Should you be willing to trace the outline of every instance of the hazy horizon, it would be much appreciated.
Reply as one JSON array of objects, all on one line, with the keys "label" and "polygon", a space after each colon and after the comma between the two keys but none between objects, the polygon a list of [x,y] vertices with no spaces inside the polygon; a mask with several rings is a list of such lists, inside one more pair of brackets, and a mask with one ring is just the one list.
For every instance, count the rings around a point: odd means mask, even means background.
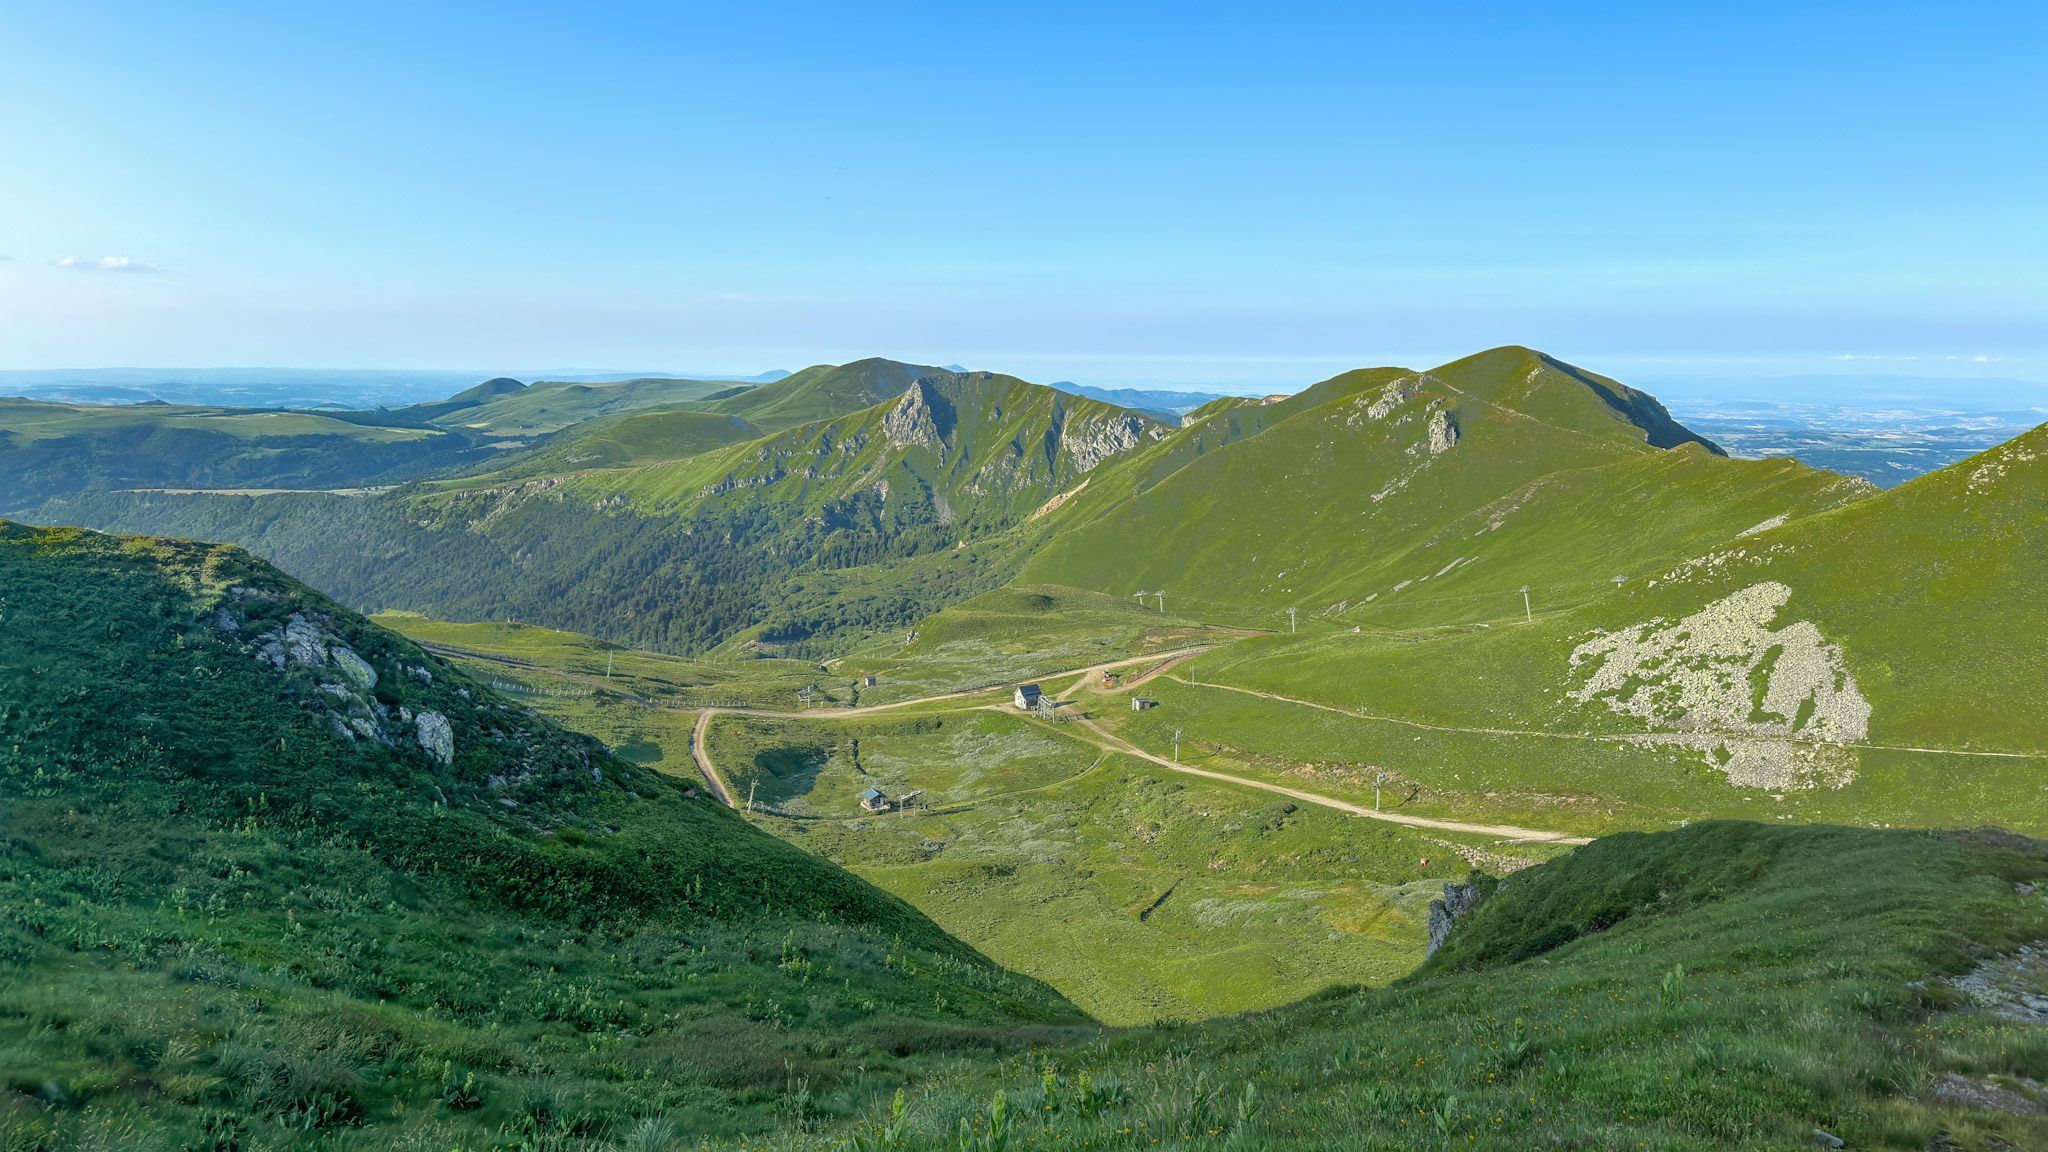
[{"label": "hazy horizon", "polygon": [[1838,10],[1745,4],[1682,12],[1607,3],[1436,11],[1394,6],[971,9],[915,5],[881,12],[799,2],[742,8],[520,5],[475,12],[374,3],[337,10],[172,9],[118,2],[0,11],[0,97],[12,108],[0,216],[0,367],[231,364],[453,369],[485,364],[797,366],[884,354],[1114,387],[1283,389],[1364,363],[1432,363],[1500,343],[1528,344],[1624,380],[1805,375],[1851,368],[2048,379],[2039,195],[2048,161],[2036,62],[2047,12],[2018,5]]}]

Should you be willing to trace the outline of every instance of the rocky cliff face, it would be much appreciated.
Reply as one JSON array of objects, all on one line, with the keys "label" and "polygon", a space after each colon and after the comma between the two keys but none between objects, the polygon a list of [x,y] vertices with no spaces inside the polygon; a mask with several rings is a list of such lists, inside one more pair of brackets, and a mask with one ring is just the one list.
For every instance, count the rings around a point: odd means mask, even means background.
[{"label": "rocky cliff face", "polygon": [[883,420],[884,435],[891,445],[900,448],[915,445],[945,452],[945,439],[955,422],[952,404],[921,377],[912,383]]},{"label": "rocky cliff face", "polygon": [[1070,421],[1057,429],[1062,448],[1079,473],[1087,473],[1107,459],[1137,447],[1147,438],[1160,439],[1167,434],[1163,426],[1132,414],[1123,414],[1086,422]]}]

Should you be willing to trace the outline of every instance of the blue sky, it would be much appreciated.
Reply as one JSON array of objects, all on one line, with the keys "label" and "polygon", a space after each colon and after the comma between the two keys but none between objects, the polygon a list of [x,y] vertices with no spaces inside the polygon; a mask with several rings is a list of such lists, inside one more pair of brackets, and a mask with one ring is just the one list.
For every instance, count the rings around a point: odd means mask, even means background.
[{"label": "blue sky", "polygon": [[2048,90],[2040,76],[2048,22],[2040,5],[1249,5],[26,4],[0,0],[0,368],[122,365],[757,370],[878,354],[1112,385],[1293,385],[1362,363],[1428,364],[1491,345],[1523,342],[1628,379],[1848,371],[2048,379]]}]

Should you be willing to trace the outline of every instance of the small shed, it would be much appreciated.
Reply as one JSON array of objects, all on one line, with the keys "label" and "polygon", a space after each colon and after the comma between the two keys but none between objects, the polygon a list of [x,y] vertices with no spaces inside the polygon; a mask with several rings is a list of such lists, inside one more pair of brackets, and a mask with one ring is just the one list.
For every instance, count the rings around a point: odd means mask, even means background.
[{"label": "small shed", "polygon": [[1140,712],[1156,707],[1159,702],[1155,699],[1139,696],[1132,698],[1131,704],[1133,712]]},{"label": "small shed", "polygon": [[1036,707],[1041,695],[1041,689],[1037,683],[1020,685],[1015,689],[1014,700],[1015,707],[1022,710],[1030,710]]},{"label": "small shed", "polygon": [[860,805],[867,811],[883,811],[889,808],[889,800],[884,792],[876,788],[870,788],[860,795]]},{"label": "small shed", "polygon": [[878,677],[874,675],[867,675],[862,677],[861,686],[866,687],[874,687],[878,682]]}]

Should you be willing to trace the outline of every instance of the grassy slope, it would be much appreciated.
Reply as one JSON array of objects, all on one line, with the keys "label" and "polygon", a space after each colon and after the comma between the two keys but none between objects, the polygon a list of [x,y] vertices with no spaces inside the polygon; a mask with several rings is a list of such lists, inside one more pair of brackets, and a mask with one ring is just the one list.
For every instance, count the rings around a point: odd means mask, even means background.
[{"label": "grassy slope", "polygon": [[[1114,1151],[1160,1147],[1429,1149],[1632,1148],[1679,1150],[1812,1148],[1819,1127],[1861,1149],[2004,1149],[2048,1146],[2048,1119],[1976,1109],[1936,1090],[1959,1082],[2042,1096],[2048,1073],[2048,1029],[1968,1012],[1969,1001],[1943,982],[1982,958],[2048,935],[2048,897],[2016,888],[2048,879],[2048,847],[2014,838],[1720,823],[1651,836],[1617,836],[1516,876],[1456,929],[1440,957],[1396,988],[1332,993],[1277,1011],[1186,1028],[1144,1030],[993,1067],[971,1066],[912,1095],[903,1146],[932,1147],[961,1121],[986,1133],[998,1090],[1013,1146]],[[886,1117],[880,1102],[860,1131],[873,1135]]]},{"label": "grassy slope", "polygon": [[[1054,984],[1101,1019],[1128,1023],[1270,1007],[1339,981],[1385,983],[1418,960],[1428,876],[1453,877],[1465,864],[1439,835],[1357,824],[1334,813],[1122,761],[1010,714],[980,710],[996,696],[963,699],[954,711],[925,708],[864,718],[799,720],[721,715],[710,730],[710,753],[737,795],[773,812],[758,818],[762,826],[897,893],[1001,963]],[[883,684],[865,689],[809,669],[832,703],[866,703],[961,686],[947,678],[986,677],[1022,660],[1040,670],[1220,637],[1133,604],[1071,589],[1004,589],[933,617],[906,654],[879,663]],[[589,685],[538,669],[466,662],[480,676],[509,678],[536,691],[520,697],[563,724],[601,737],[619,753],[666,772],[696,777],[687,747],[695,715],[662,712],[602,691],[583,697]],[[525,626],[443,623],[381,616],[411,636],[600,677],[609,654],[597,641]],[[763,695],[757,675],[793,661],[704,665],[628,651],[616,653],[615,684],[646,699],[678,704],[692,695]],[[904,819],[856,819],[858,794],[872,786],[896,796],[920,788],[936,810]],[[676,690],[677,681],[715,678],[714,686]]]},{"label": "grassy slope", "polygon": [[1659,402],[1648,394],[1528,348],[1506,345],[1433,369],[1430,374],[1467,395],[1516,410],[1546,423],[1630,443],[1664,449],[1694,442],[1718,454],[1718,447],[1675,422]]},{"label": "grassy slope", "polygon": [[[1104,753],[1014,714],[971,707],[857,719],[804,721],[725,716],[710,729],[709,752],[741,796],[754,798],[762,827],[843,864],[900,895],[1000,962],[1052,983],[1099,1018],[1116,1024],[1271,1008],[1336,983],[1385,983],[1419,962],[1430,877],[1457,876],[1465,863],[1427,837],[1213,782],[1186,779]],[[869,787],[894,795],[922,788],[925,812],[864,818],[856,800]]]},{"label": "grassy slope", "polygon": [[1179,648],[1229,642],[1244,634],[1240,631],[1207,626],[1189,617],[1163,614],[1132,601],[1073,588],[1012,584],[948,608],[919,623],[914,641],[893,652],[885,649],[859,654],[836,666],[838,673],[854,676],[875,674],[880,682],[862,695],[866,702],[877,703],[971,689],[996,681],[1018,679]]},{"label": "grassy slope", "polygon": [[[1027,566],[1021,578],[1121,592],[1163,588],[1195,610],[1266,618],[1287,606],[1336,612],[1372,598],[1371,618],[1397,603],[1510,593],[1524,583],[1546,583],[1583,597],[1595,580],[1725,540],[1778,512],[1810,512],[1861,494],[1838,486],[1841,479],[1803,467],[1732,462],[1696,446],[1661,453],[1642,444],[1643,432],[1575,378],[1552,372],[1580,391],[1578,409],[1568,408],[1549,382],[1534,400],[1581,431],[1473,399],[1480,375],[1469,361],[1403,380],[1414,388],[1397,404],[1373,408],[1384,397],[1382,371],[1361,388],[1306,410],[1256,435],[1203,454],[1160,484],[1052,540]],[[1429,451],[1428,415],[1439,409],[1451,414],[1459,440],[1441,454]],[[1401,620],[1471,617],[1468,609],[1429,608]],[[1498,374],[1523,367],[1515,360],[1488,369]]]},{"label": "grassy slope", "polygon": [[[695,783],[702,779],[689,747],[697,714],[686,709],[708,702],[749,704],[755,707],[793,710],[800,707],[799,690],[815,685],[819,703],[842,704],[858,699],[860,689],[844,677],[825,674],[814,664],[790,660],[763,659],[717,662],[693,661],[607,643],[579,634],[510,623],[447,623],[408,613],[383,613],[373,620],[416,641],[434,644],[477,677],[575,731],[599,738],[621,759]],[[456,652],[483,654],[499,660],[463,658]]]},{"label": "grassy slope", "polygon": [[598,417],[566,428],[536,445],[533,451],[466,483],[473,486],[594,469],[635,467],[683,459],[763,436],[763,430],[736,417],[687,409],[660,409],[611,417]]},{"label": "grassy slope", "polygon": [[943,371],[934,367],[905,364],[877,357],[841,365],[816,365],[732,398],[707,403],[707,410],[741,417],[760,428],[776,431],[842,416],[895,399],[918,377]]},{"label": "grassy slope", "polygon": [[[0,943],[11,961],[0,988],[0,1065],[11,1082],[63,1105],[49,1114],[23,1094],[0,1101],[0,1124],[122,1144],[194,1138],[204,1122],[319,1129],[368,1123],[448,1145],[495,1132],[620,1124],[651,1109],[677,1109],[708,1130],[745,1130],[795,1059],[823,1095],[930,1046],[1004,1042],[987,1028],[1077,1017],[1055,994],[995,968],[898,900],[757,830],[697,792],[620,760],[499,698],[475,680],[232,548],[0,525],[0,737],[7,866],[0,880]],[[274,668],[262,655],[265,635],[294,616],[377,671],[374,699],[332,666]],[[445,767],[421,750],[399,708],[448,717],[456,756]],[[327,714],[345,707],[394,741],[342,738]],[[441,1105],[451,1079],[478,1085],[478,1107]]]},{"label": "grassy slope", "polygon": [[[1320,713],[1199,688],[1177,701],[1206,741],[1246,745],[1211,728],[1264,732],[1266,754],[1298,760],[1345,759],[1387,768],[1426,787],[1443,805],[1498,810],[1493,803],[1527,811],[1544,795],[1606,827],[1606,809],[1619,805],[1618,821],[1736,813],[1777,805],[1787,818],[1894,824],[1965,825],[1988,818],[2043,832],[2041,771],[2048,733],[2030,695],[2048,671],[2028,638],[2048,624],[2032,587],[2048,563],[2036,531],[2048,491],[2040,460],[2047,431],[2038,430],[2000,448],[1885,493],[1754,534],[1708,553],[1705,562],[1668,564],[1578,607],[1556,611],[1539,598],[1537,623],[1525,627],[1494,611],[1494,628],[1461,627],[1394,634],[1331,632],[1247,641],[1194,665],[1197,677],[1430,725],[1531,732],[1530,737],[1435,731]],[[1849,775],[1763,790],[1787,797],[1773,802],[1753,788],[1733,788],[1705,751],[1668,743],[1563,740],[1532,733],[1620,735],[1645,732],[1644,721],[1562,695],[1575,683],[1570,653],[1598,631],[1688,616],[1723,597],[1770,580],[1787,586],[1790,598],[1770,627],[1810,620],[1824,642],[1840,645],[1844,666],[1871,707],[1866,748],[1838,749],[1809,739],[1805,749],[1841,760]],[[1975,752],[2028,753],[2035,758],[1970,755]]]}]

